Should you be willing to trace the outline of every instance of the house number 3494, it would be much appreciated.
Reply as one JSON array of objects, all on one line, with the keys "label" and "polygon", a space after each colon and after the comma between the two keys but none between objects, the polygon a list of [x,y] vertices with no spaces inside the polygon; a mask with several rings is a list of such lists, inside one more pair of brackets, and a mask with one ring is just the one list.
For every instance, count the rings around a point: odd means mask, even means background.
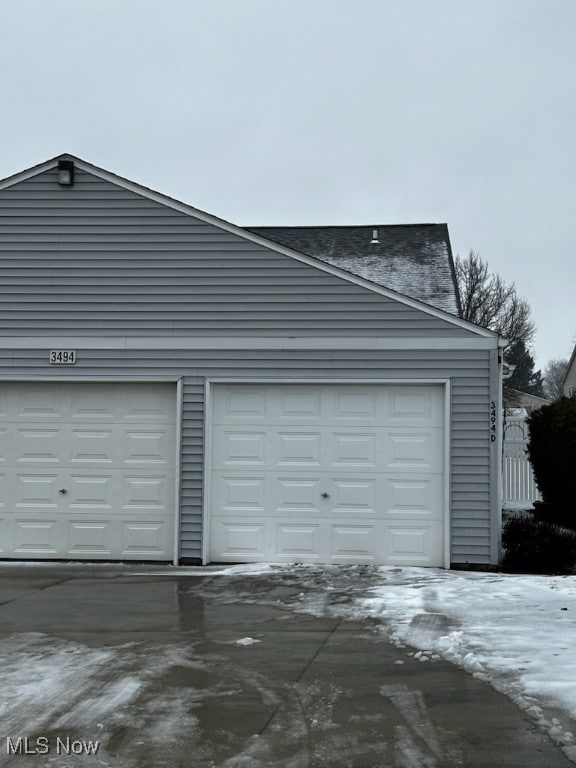
[{"label": "house number 3494", "polygon": [[59,350],[51,350],[49,353],[49,363],[52,365],[74,365],[76,362],[76,351],[69,349],[61,349]]},{"label": "house number 3494", "polygon": [[491,401],[490,408],[490,438],[491,442],[496,442],[497,426],[497,407],[495,401]]}]

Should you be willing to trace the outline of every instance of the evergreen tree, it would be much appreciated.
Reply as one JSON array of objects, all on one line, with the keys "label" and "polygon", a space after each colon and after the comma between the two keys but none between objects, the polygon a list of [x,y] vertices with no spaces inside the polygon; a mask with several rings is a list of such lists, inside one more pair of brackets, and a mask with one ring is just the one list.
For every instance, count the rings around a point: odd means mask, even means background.
[{"label": "evergreen tree", "polygon": [[541,370],[534,371],[534,359],[523,340],[518,340],[509,346],[505,352],[505,362],[516,367],[510,378],[505,381],[505,389],[514,389],[541,397],[545,397],[544,392]]}]

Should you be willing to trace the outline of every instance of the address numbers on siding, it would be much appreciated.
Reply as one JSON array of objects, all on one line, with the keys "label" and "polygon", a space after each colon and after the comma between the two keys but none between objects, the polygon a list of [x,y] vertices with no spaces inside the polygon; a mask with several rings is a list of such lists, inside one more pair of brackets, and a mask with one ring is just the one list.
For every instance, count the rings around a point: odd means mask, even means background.
[{"label": "address numbers on siding", "polygon": [[49,363],[52,365],[74,365],[76,362],[76,350],[51,350],[49,353]]},{"label": "address numbers on siding", "polygon": [[490,408],[490,438],[491,442],[496,442],[497,426],[497,406],[495,401],[491,401]]}]

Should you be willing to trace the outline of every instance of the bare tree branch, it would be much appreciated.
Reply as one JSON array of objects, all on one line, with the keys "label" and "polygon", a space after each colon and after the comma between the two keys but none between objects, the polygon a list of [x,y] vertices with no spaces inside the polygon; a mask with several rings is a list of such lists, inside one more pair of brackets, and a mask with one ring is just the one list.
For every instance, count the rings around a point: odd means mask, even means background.
[{"label": "bare tree branch", "polygon": [[531,309],[529,303],[517,294],[515,284],[506,284],[499,275],[489,274],[488,265],[477,252],[471,251],[466,259],[457,256],[455,260],[455,272],[460,293],[464,319],[494,331],[512,343],[522,341],[528,346],[532,340],[536,329],[531,316]]},{"label": "bare tree branch", "polygon": [[564,381],[567,371],[569,363],[568,359],[554,359],[549,361],[545,368],[543,376],[544,390],[548,398],[552,400],[560,399],[564,393]]}]

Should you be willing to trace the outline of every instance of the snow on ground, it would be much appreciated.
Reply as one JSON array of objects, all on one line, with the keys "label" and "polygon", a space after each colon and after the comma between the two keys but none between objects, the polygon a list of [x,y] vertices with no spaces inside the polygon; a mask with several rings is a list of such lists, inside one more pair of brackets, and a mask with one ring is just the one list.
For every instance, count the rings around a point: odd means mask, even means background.
[{"label": "snow on ground", "polygon": [[[15,765],[6,747],[8,737],[14,744],[21,735],[29,736],[34,750],[37,736],[50,737],[54,746],[57,732],[65,741],[67,733],[74,740],[89,737],[90,742],[97,744],[98,764],[103,767],[120,765],[124,768],[139,768],[143,754],[160,764],[167,744],[176,743],[184,728],[192,728],[196,721],[193,709],[204,693],[189,686],[168,691],[158,687],[158,681],[172,669],[204,669],[203,662],[194,657],[194,643],[174,643],[167,647],[160,645],[151,654],[149,645],[137,641],[94,649],[82,641],[49,636],[43,633],[31,632],[0,636],[0,721],[2,725],[2,749],[0,753],[0,766]],[[134,756],[117,762],[109,748],[115,733],[130,727],[138,740],[130,742],[128,753]],[[42,758],[42,768],[63,768],[62,758],[53,750]],[[86,765],[84,758],[80,757],[73,764]],[[131,737],[127,730],[124,738],[128,741]],[[72,768],[72,762],[65,762],[66,768]],[[17,760],[25,766],[27,761]]]},{"label": "snow on ground", "polygon": [[[561,745],[569,759],[576,760],[576,576],[555,577],[481,573],[410,567],[393,568],[286,566],[284,573],[296,573],[302,589],[291,608],[318,616],[332,614],[348,619],[370,618],[401,647],[411,646],[422,663],[443,658],[463,668],[511,698]],[[221,571],[236,576],[243,573],[242,565]],[[245,573],[254,573],[254,568],[247,566]]]},{"label": "snow on ground", "polygon": [[[318,616],[334,616],[352,620],[372,620],[375,631],[391,636],[395,643],[423,663],[432,664],[443,657],[509,696],[562,746],[566,755],[576,763],[576,576],[552,577],[454,571],[408,567],[262,565],[224,567],[165,569],[165,576],[208,577],[200,588],[189,586],[199,598],[206,591],[208,600],[260,602]],[[0,715],[9,732],[20,733],[24,722],[39,731],[51,722],[62,728],[72,713],[77,726],[107,719],[120,727],[136,702],[140,729],[157,735],[158,745],[166,735],[175,734],[203,696],[215,697],[214,690],[188,691],[189,699],[149,699],[142,695],[172,668],[223,666],[219,657],[197,660],[189,636],[183,648],[176,642],[153,653],[136,642],[117,647],[89,647],[83,643],[30,633],[0,639],[0,682],[3,692]],[[261,642],[252,636],[241,636],[232,642],[258,653]],[[136,572],[156,578],[163,572],[139,566]],[[42,702],[41,710],[33,708],[33,702]],[[229,695],[227,687],[217,695]]]},{"label": "snow on ground", "polygon": [[[574,640],[576,636],[576,577],[518,576],[436,571],[432,574],[427,569],[403,568],[397,582],[372,588],[370,597],[355,602],[355,614],[383,618],[390,623],[394,640],[416,647],[421,653],[419,657],[423,662],[436,654],[460,666],[508,695],[564,746],[567,755],[576,760],[576,692],[576,656],[574,652]],[[548,710],[558,710],[558,717],[549,715]]]}]

